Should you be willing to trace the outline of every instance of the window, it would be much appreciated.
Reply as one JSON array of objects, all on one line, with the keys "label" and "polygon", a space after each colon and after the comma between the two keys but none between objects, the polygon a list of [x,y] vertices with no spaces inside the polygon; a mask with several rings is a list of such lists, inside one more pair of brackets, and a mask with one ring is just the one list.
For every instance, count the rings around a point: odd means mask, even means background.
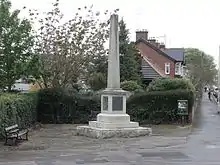
[{"label": "window", "polygon": [[181,65],[181,63],[179,62],[175,64],[175,74],[177,75],[181,75],[182,70]]},{"label": "window", "polygon": [[165,74],[170,74],[170,63],[165,63]]}]

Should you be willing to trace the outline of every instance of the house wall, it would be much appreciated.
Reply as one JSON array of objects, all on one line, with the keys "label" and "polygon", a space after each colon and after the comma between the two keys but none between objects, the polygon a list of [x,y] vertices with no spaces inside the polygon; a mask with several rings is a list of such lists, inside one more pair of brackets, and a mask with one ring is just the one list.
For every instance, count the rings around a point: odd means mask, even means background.
[{"label": "house wall", "polygon": [[170,63],[170,75],[168,76],[173,77],[175,76],[175,65],[174,61],[173,61],[166,57],[160,54],[156,51],[145,44],[141,42],[136,45],[136,46],[138,50],[139,50],[142,55],[144,55],[151,60],[152,60],[153,63],[157,64],[161,69],[161,70],[165,71],[165,63]]}]

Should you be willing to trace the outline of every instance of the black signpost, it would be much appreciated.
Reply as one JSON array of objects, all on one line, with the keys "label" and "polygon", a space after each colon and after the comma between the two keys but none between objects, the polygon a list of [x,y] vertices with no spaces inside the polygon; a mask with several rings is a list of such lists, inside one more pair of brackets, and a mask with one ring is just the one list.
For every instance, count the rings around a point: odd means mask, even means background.
[{"label": "black signpost", "polygon": [[181,122],[184,127],[184,120],[186,115],[187,117],[188,113],[188,100],[178,100],[178,109],[177,114],[181,116]]}]

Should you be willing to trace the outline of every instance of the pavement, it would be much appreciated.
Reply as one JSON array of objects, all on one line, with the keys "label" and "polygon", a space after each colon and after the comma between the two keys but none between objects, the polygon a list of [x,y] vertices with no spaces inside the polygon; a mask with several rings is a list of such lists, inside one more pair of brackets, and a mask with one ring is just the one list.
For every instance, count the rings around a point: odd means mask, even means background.
[{"label": "pavement", "polygon": [[202,101],[201,108],[196,111],[194,122],[189,135],[189,128],[176,128],[171,131],[165,131],[160,133],[157,128],[153,128],[157,133],[150,137],[127,138],[117,138],[100,140],[77,136],[75,136],[75,126],[71,125],[45,125],[42,129],[32,132],[29,142],[24,142],[16,147],[11,147],[0,145],[0,165],[77,165],[81,164],[86,165],[216,165],[220,165],[220,115],[217,115],[216,104],[208,100],[207,94],[205,93]]}]

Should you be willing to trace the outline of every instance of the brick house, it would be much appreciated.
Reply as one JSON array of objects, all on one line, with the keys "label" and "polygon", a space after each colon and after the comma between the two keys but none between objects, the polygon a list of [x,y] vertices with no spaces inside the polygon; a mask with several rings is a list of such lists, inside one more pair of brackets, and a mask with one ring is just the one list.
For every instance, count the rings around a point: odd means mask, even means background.
[{"label": "brick house", "polygon": [[142,62],[141,71],[143,75],[144,81],[147,83],[151,82],[154,79],[160,77],[182,77],[185,63],[184,65],[184,48],[166,48],[164,44],[162,44],[158,43],[155,39],[149,39],[148,36],[148,31],[137,31],[136,34],[136,43],[135,41],[136,46],[140,53],[142,58]]}]

